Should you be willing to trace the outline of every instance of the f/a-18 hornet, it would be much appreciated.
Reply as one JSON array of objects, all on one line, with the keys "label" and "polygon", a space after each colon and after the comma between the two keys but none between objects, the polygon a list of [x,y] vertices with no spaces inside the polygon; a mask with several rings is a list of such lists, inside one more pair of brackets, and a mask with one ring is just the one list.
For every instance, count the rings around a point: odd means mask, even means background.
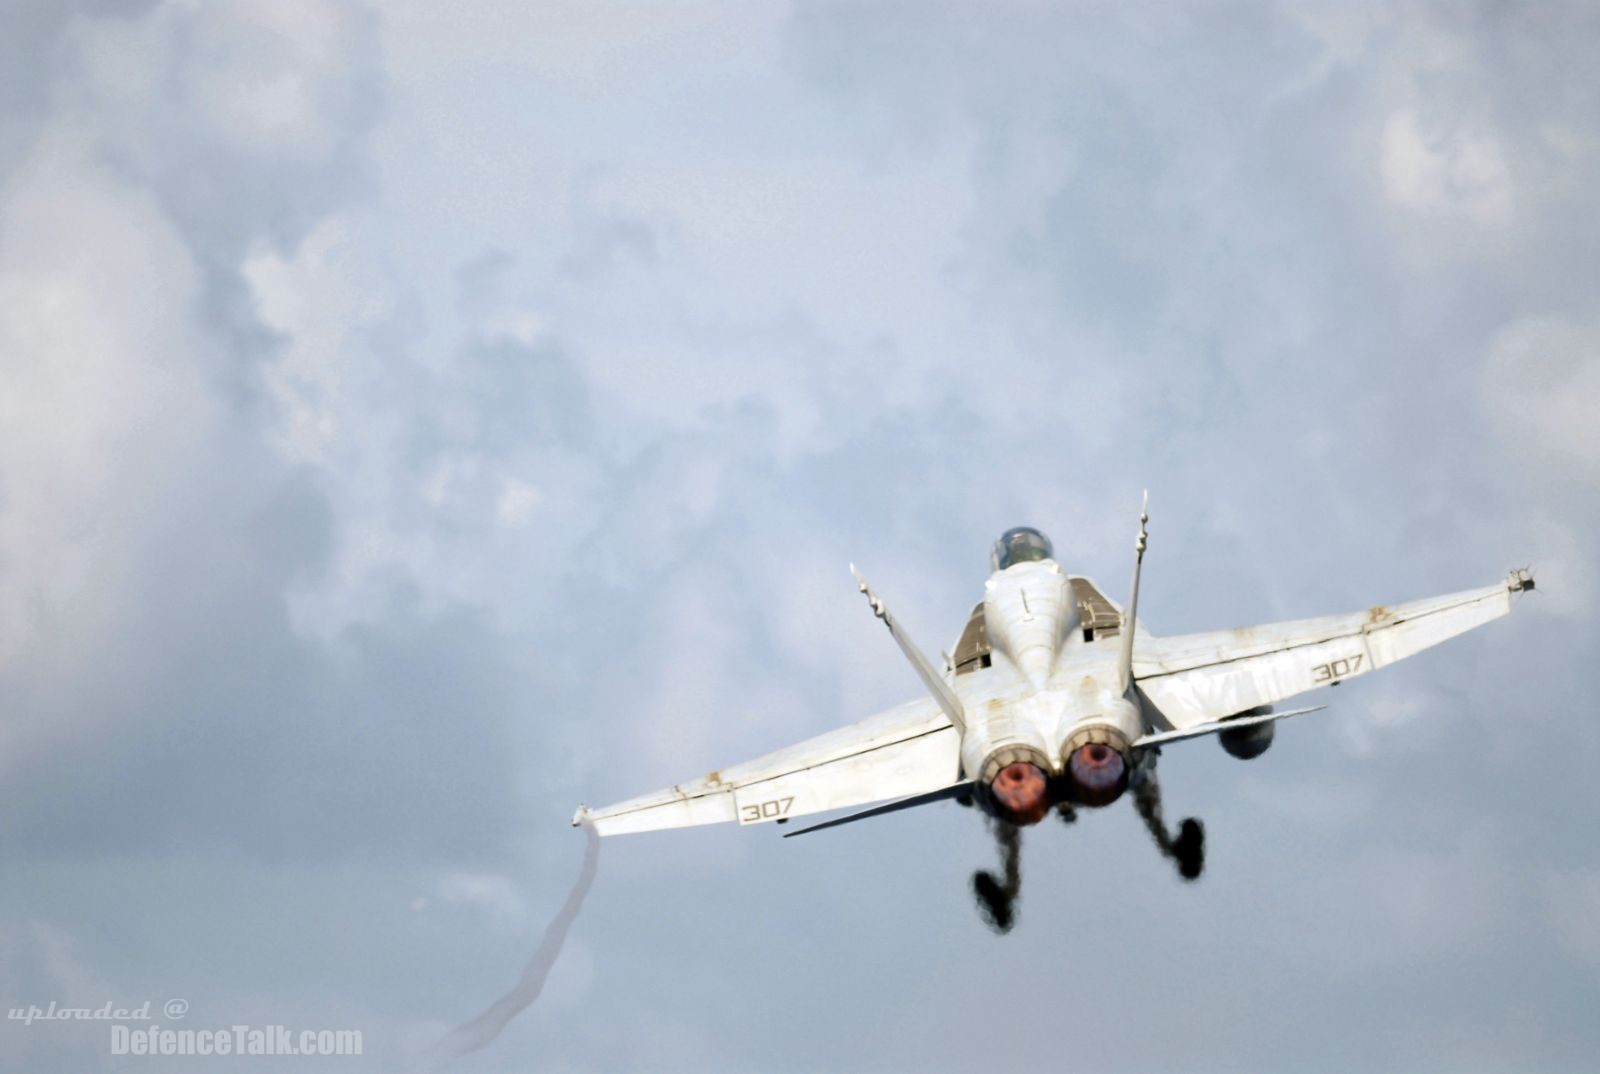
[{"label": "f/a-18 hornet", "polygon": [[1512,594],[1534,589],[1532,573],[1518,569],[1497,585],[1339,615],[1173,637],[1152,636],[1135,616],[1149,513],[1141,514],[1130,596],[1125,608],[1111,602],[1092,580],[1063,570],[1046,535],[1027,526],[1006,531],[993,545],[991,577],[942,670],[931,664],[852,565],[859,587],[919,676],[929,696],[755,760],[602,809],[578,808],[573,824],[589,823],[602,836],[730,821],[749,826],[886,801],[789,834],[796,835],[945,799],[976,806],[991,819],[1005,861],[1002,875],[975,873],[974,889],[991,924],[1002,932],[1011,927],[1019,882],[1019,831],[1054,812],[1070,823],[1081,809],[1103,808],[1129,792],[1154,841],[1187,881],[1201,875],[1205,830],[1193,817],[1171,833],[1162,819],[1156,764],[1163,746],[1213,734],[1227,753],[1242,760],[1258,757],[1272,744],[1277,721],[1325,707],[1274,711],[1277,702],[1381,668],[1509,613]]}]

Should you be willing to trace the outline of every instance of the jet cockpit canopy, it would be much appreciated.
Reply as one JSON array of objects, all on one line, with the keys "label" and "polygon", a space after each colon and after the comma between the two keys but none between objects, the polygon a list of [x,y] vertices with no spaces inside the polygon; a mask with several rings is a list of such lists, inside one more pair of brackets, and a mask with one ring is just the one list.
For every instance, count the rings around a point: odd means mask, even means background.
[{"label": "jet cockpit canopy", "polygon": [[1006,531],[994,544],[991,557],[993,570],[1002,571],[1018,563],[1038,561],[1053,558],[1053,547],[1048,537],[1038,530],[1031,527],[1016,527]]}]

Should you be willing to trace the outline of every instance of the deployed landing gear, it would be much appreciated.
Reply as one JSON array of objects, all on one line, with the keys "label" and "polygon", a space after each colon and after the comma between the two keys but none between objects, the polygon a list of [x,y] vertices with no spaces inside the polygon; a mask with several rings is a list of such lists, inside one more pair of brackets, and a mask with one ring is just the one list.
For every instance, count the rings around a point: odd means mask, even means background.
[{"label": "deployed landing gear", "polygon": [[1009,932],[1015,923],[1015,906],[1020,890],[1020,846],[1021,832],[1019,827],[1002,821],[993,821],[993,826],[1002,854],[1003,876],[998,876],[988,871],[980,870],[973,875],[972,884],[981,914],[992,929],[1000,936]]},{"label": "deployed landing gear", "polygon": [[1180,874],[1186,880],[1192,881],[1200,877],[1204,864],[1204,829],[1202,824],[1197,818],[1187,818],[1181,823],[1179,835],[1173,848]]},{"label": "deployed landing gear", "polygon": [[1188,818],[1181,822],[1176,839],[1167,829],[1162,816],[1160,789],[1152,770],[1133,788],[1135,807],[1161,852],[1175,862],[1180,876],[1186,881],[1196,880],[1204,870],[1204,825],[1196,818]]},{"label": "deployed landing gear", "polygon": [[[1005,935],[1015,926],[1021,879],[1020,870],[1021,826],[990,816],[989,824],[1001,852],[1001,869],[997,872],[979,870],[972,875],[972,889],[982,918],[996,934]],[[1135,807],[1162,854],[1174,862],[1180,877],[1186,881],[1198,880],[1204,869],[1205,832],[1202,822],[1196,818],[1186,818],[1177,827],[1175,834],[1167,828],[1162,815],[1161,793],[1151,764],[1131,786]],[[1063,823],[1074,823],[1077,815],[1074,805],[1060,798],[1054,807]]]}]

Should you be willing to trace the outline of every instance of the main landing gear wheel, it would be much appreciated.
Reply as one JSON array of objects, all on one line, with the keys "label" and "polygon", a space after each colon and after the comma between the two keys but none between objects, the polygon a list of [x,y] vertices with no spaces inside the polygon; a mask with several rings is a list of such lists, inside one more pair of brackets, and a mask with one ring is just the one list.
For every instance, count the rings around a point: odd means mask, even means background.
[{"label": "main landing gear wheel", "polygon": [[987,871],[978,871],[973,875],[972,882],[974,892],[979,904],[980,913],[990,927],[998,934],[1007,934],[1015,924],[1014,898],[1006,893],[1001,883],[994,874]]},{"label": "main landing gear wheel", "polygon": [[1020,889],[1020,827],[1003,822],[995,822],[994,831],[1002,852],[1003,877],[981,869],[973,875],[972,885],[981,915],[992,930],[1001,935],[1008,933],[1015,924],[1016,903]]},{"label": "main landing gear wheel", "polygon": [[1204,865],[1204,827],[1197,818],[1187,818],[1180,824],[1176,838],[1168,831],[1162,818],[1161,791],[1152,771],[1134,789],[1134,804],[1146,827],[1162,854],[1175,862],[1180,876],[1186,881],[1194,881],[1201,875]]},{"label": "main landing gear wheel", "polygon": [[1204,866],[1204,829],[1202,824],[1197,818],[1187,818],[1181,824],[1179,834],[1173,845],[1173,852],[1178,864],[1180,876],[1187,881],[1196,880],[1202,873]]}]

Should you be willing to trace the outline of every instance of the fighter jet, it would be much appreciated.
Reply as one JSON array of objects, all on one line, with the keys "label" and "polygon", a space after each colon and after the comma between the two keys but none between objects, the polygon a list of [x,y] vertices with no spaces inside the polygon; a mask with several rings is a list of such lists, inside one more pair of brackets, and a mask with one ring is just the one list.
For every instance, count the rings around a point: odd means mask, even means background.
[{"label": "fighter jet", "polygon": [[1000,876],[979,870],[972,880],[982,913],[998,932],[1011,929],[1019,884],[1020,831],[1055,812],[1064,822],[1130,795],[1151,836],[1185,881],[1198,878],[1203,870],[1204,827],[1191,817],[1172,833],[1163,820],[1156,768],[1164,747],[1210,735],[1236,759],[1258,758],[1273,742],[1277,721],[1323,709],[1325,705],[1275,711],[1275,703],[1374,671],[1511,612],[1513,594],[1534,589],[1532,572],[1520,568],[1495,585],[1332,616],[1180,636],[1156,637],[1137,618],[1140,573],[1148,538],[1148,496],[1140,517],[1129,600],[1117,606],[1091,579],[1069,573],[1056,561],[1050,539],[1031,527],[1010,528],[994,543],[986,589],[941,669],[930,662],[852,565],[856,583],[923,683],[926,696],[838,730],[697,779],[600,809],[579,806],[572,824],[590,824],[602,836],[724,822],[785,824],[799,817],[885,802],[787,834],[798,835],[947,799],[978,808],[989,820],[1004,859]]}]

